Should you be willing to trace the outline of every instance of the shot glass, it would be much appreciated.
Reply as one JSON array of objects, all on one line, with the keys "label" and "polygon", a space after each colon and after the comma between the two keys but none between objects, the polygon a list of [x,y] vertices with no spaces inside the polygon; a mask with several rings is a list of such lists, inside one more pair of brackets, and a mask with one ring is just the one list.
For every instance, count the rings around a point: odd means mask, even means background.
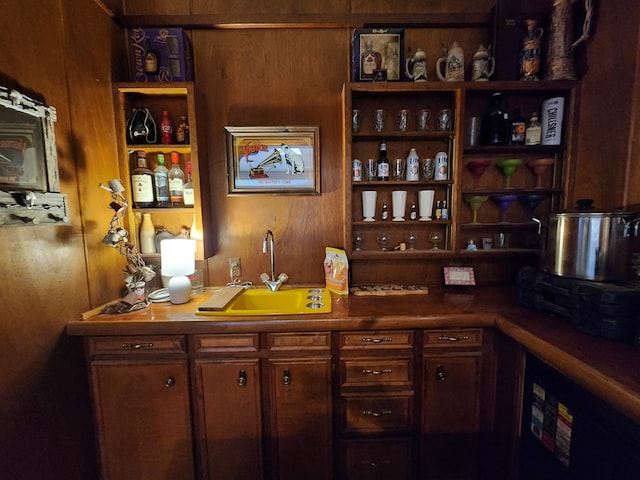
[{"label": "shot glass", "polygon": [[422,172],[422,178],[425,180],[433,180],[434,172],[434,158],[426,158],[422,160],[421,170]]},{"label": "shot glass", "polygon": [[402,132],[407,131],[409,122],[409,110],[407,109],[402,109],[397,113],[396,124],[398,130]]},{"label": "shot glass", "polygon": [[384,130],[385,122],[385,110],[383,109],[377,109],[374,115],[374,130],[377,132],[381,132]]},{"label": "shot glass", "polygon": [[447,131],[451,130],[452,122],[452,113],[451,109],[442,109],[438,111],[437,126],[437,131]]},{"label": "shot glass", "polygon": [[417,115],[417,127],[419,131],[429,131],[429,121],[431,117],[431,113],[429,109],[420,109]]}]

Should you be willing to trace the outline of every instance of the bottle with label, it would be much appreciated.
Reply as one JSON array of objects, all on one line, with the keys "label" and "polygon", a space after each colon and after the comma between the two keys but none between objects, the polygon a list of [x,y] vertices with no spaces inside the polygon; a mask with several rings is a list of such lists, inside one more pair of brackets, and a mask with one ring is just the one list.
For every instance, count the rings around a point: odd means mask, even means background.
[{"label": "bottle with label", "polygon": [[194,206],[195,200],[195,193],[192,181],[192,164],[190,160],[188,160],[186,170],[186,182],[183,186],[183,202],[185,207],[190,207]]},{"label": "bottle with label", "polygon": [[162,114],[161,127],[161,138],[162,144],[173,144],[173,127],[167,110],[164,110]]},{"label": "bottle with label", "polygon": [[525,144],[526,125],[525,120],[522,116],[520,109],[515,109],[510,124],[510,145],[516,146]]},{"label": "bottle with label", "polygon": [[528,124],[526,129],[525,138],[525,144],[529,146],[535,145],[539,145],[541,142],[541,124],[539,121],[537,112],[534,112],[531,116]]},{"label": "bottle with label", "polygon": [[377,165],[377,172],[378,180],[383,181],[389,180],[389,172],[390,168],[389,165],[389,161],[387,157],[387,149],[386,142],[387,141],[383,140],[380,145],[379,159]]},{"label": "bottle with label", "polygon": [[417,209],[416,202],[412,202],[410,212],[410,220],[416,220],[418,216],[417,213]]},{"label": "bottle with label", "polygon": [[441,203],[438,199],[438,201],[436,201],[435,215],[437,221],[442,219],[442,210]]},{"label": "bottle with label", "polygon": [[181,116],[176,131],[176,143],[181,144],[189,144],[189,130],[187,121],[186,116]]},{"label": "bottle with label", "polygon": [[136,163],[137,167],[131,172],[131,177],[133,204],[134,208],[150,208],[154,206],[154,191],[153,174],[152,170],[147,167],[147,163],[146,156],[144,151],[136,151]]},{"label": "bottle with label", "polygon": [[449,218],[448,213],[447,202],[448,201],[444,200],[442,202],[441,214],[441,218],[442,220],[446,220]]},{"label": "bottle with label", "polygon": [[389,219],[389,215],[388,206],[386,202],[382,204],[381,219],[381,220],[385,221]]},{"label": "bottle with label", "polygon": [[160,153],[157,156],[158,166],[153,170],[155,186],[155,199],[156,207],[171,207],[168,177],[168,170],[165,165],[165,158],[164,154]]},{"label": "bottle with label", "polygon": [[183,204],[183,196],[184,174],[180,166],[180,160],[178,152],[171,152],[171,159],[172,165],[168,175],[169,181],[170,200],[173,207],[181,207]]},{"label": "bottle with label", "polygon": [[156,253],[155,232],[155,228],[149,213],[144,213],[142,216],[142,220],[139,233],[140,237],[140,253],[145,254],[151,254]]},{"label": "bottle with label", "polygon": [[415,148],[411,148],[406,160],[406,181],[418,181],[420,177],[420,160]]},{"label": "bottle with label", "polygon": [[374,71],[381,68],[382,60],[382,56],[380,53],[373,50],[373,43],[370,39],[365,42],[365,51],[361,54],[360,71],[360,75],[361,79],[372,79],[374,76]]},{"label": "bottle with label", "polygon": [[145,41],[144,69],[145,73],[153,75],[158,73],[160,65],[160,55],[158,51],[153,48],[149,39],[150,38],[146,38]]}]

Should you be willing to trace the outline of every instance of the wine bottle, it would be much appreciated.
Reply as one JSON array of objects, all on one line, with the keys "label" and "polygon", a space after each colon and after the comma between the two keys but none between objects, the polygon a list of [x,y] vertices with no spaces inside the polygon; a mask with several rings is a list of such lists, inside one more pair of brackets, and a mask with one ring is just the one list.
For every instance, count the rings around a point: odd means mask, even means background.
[{"label": "wine bottle", "polygon": [[193,185],[192,180],[192,164],[190,160],[187,162],[186,173],[186,182],[183,186],[183,201],[185,207],[189,207],[194,206],[195,200],[195,194]]}]

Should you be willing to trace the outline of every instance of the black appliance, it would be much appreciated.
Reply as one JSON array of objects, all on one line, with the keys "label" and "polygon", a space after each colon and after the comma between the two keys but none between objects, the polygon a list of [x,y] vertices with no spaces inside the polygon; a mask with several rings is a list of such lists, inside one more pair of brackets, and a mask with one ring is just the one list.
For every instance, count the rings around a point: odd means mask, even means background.
[{"label": "black appliance", "polygon": [[640,425],[615,410],[531,354],[527,353],[519,469],[519,480],[626,480],[640,478]]}]

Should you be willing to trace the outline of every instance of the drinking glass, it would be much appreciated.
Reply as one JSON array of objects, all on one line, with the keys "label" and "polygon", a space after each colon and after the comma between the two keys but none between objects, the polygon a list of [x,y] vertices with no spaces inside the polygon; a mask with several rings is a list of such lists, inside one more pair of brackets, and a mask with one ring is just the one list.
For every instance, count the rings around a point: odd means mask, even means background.
[{"label": "drinking glass", "polygon": [[429,130],[429,121],[431,117],[431,113],[429,109],[422,109],[418,111],[417,120],[418,131],[425,131]]},{"label": "drinking glass", "polygon": [[388,251],[387,246],[390,240],[390,239],[389,235],[385,232],[380,232],[377,237],[377,241],[381,246],[381,250],[384,251]]},{"label": "drinking glass", "polygon": [[377,132],[381,132],[384,130],[385,120],[385,110],[383,109],[377,109],[374,115],[374,130]]}]

